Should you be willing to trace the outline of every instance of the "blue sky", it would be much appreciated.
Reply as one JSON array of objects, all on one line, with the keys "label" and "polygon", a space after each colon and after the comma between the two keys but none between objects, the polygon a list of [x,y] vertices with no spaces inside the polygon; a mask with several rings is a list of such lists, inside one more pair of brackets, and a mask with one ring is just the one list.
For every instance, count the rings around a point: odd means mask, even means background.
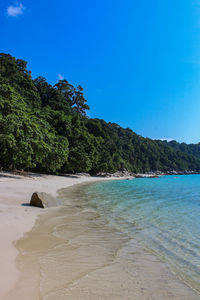
[{"label": "blue sky", "polygon": [[0,4],[0,52],[8,53],[28,61],[28,67],[32,72],[33,77],[44,76],[52,85],[62,76],[75,86],[79,84],[83,86],[88,103],[91,108],[89,116],[117,123],[124,127],[129,127],[137,133],[146,137],[174,139],[181,142],[193,143],[200,142],[200,1],[186,0],[145,0],[141,1],[127,0],[121,1],[115,0],[77,0],[37,1],[23,0],[19,2],[3,0]]}]

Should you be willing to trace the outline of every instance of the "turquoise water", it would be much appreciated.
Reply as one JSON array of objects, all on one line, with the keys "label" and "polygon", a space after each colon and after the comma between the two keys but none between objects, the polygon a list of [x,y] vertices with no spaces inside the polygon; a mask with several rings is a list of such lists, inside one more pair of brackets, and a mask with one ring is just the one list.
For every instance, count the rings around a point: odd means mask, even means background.
[{"label": "turquoise water", "polygon": [[158,178],[111,181],[96,183],[85,188],[85,199],[88,205],[100,211],[116,227],[130,236],[137,239],[147,248],[157,254],[170,265],[173,270],[185,281],[194,288],[200,291],[200,175],[185,175],[181,176],[165,176]]}]

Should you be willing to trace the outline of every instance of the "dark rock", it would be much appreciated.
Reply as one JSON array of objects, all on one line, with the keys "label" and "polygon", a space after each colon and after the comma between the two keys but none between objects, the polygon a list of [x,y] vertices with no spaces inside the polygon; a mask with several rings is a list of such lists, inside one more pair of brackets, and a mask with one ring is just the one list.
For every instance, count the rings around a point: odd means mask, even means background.
[{"label": "dark rock", "polygon": [[34,192],[32,195],[30,203],[31,206],[34,206],[38,207],[43,208],[47,207],[47,200],[45,196],[45,193]]},{"label": "dark rock", "polygon": [[91,177],[90,176],[90,175],[91,174],[82,172],[80,173],[76,173],[76,175],[81,176]]}]

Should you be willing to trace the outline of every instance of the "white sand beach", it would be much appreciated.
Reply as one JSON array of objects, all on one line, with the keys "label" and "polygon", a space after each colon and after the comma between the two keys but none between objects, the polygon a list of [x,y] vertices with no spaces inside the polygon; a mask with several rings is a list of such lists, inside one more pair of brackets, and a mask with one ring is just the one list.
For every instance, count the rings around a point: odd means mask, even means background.
[{"label": "white sand beach", "polygon": [[46,210],[35,207],[28,206],[32,193],[36,191],[47,192],[54,196],[56,196],[58,190],[66,187],[85,182],[90,182],[100,180],[105,180],[105,178],[99,178],[82,176],[78,178],[74,177],[68,177],[34,174],[29,177],[25,177],[8,173],[0,173],[0,223],[1,221],[0,230],[0,272],[0,299],[3,299],[6,294],[16,281],[19,275],[19,272],[16,267],[15,260],[18,254],[18,252],[14,245],[15,241],[22,237],[24,233],[29,231],[34,225],[36,219],[39,214],[44,212]]}]

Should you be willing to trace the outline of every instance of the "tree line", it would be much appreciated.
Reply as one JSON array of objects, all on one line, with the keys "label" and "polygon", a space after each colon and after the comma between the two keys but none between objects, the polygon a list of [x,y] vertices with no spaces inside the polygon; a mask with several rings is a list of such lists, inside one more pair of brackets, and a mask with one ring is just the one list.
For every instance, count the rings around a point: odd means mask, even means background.
[{"label": "tree line", "polygon": [[66,80],[61,80],[53,86],[47,82],[45,78],[41,77],[33,79],[25,61],[14,57],[8,54],[0,53],[0,167],[7,170],[20,169],[51,173],[65,173],[88,172],[93,175],[102,172],[113,172],[125,169],[135,173],[152,171],[187,170],[200,171],[200,145],[194,145],[180,144],[174,141],[169,143],[165,141],[153,140],[139,136],[129,128],[125,129],[114,123],[108,123],[103,120],[88,118],[86,113],[89,108],[81,86],[75,87]]}]

